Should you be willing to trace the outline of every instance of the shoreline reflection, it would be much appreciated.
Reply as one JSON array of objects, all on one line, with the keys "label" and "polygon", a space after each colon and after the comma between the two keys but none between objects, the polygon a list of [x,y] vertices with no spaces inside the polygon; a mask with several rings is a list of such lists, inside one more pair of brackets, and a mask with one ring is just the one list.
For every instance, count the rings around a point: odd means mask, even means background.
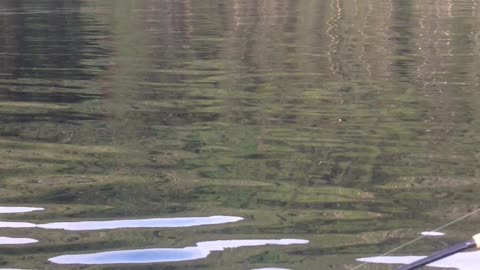
[{"label": "shoreline reflection", "polygon": [[57,264],[84,264],[88,265],[105,264],[132,264],[149,263],[174,262],[201,259],[207,257],[212,251],[222,251],[228,248],[234,248],[270,245],[283,245],[306,244],[310,242],[308,240],[298,239],[287,239],[271,240],[266,239],[262,240],[224,240],[200,242],[193,247],[177,248],[166,248],[144,249],[133,250],[113,251],[86,254],[68,255],[63,255],[51,258],[48,260]]}]

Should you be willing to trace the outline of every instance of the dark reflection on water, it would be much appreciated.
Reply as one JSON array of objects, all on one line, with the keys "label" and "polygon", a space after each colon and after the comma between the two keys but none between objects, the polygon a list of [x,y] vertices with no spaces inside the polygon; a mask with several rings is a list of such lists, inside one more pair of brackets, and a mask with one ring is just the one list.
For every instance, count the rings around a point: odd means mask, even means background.
[{"label": "dark reflection on water", "polygon": [[56,80],[60,78],[64,80],[71,79],[89,80],[94,77],[87,72],[88,68],[99,68],[99,66],[86,65],[85,61],[92,58],[92,53],[106,54],[106,50],[94,49],[91,45],[95,44],[96,37],[100,32],[84,29],[90,22],[80,11],[82,5],[81,1],[25,1],[5,0],[0,7],[0,15],[4,18],[0,24],[5,31],[4,37],[0,42],[1,51],[0,58],[6,64],[2,72],[11,74],[10,78],[28,78],[51,79]]},{"label": "dark reflection on water", "polygon": [[[285,239],[294,237],[309,240],[309,244],[275,249],[255,247],[232,253],[226,252],[200,260],[181,263],[187,269],[263,268],[273,266],[291,269],[327,268],[348,269],[360,257],[373,257],[477,208],[479,121],[479,0],[411,1],[386,0],[264,1],[224,1],[160,0],[116,1],[0,0],[0,203],[4,205],[36,205],[47,210],[4,215],[1,219],[6,224],[51,224],[54,219],[74,223],[80,220],[138,220],[147,217],[205,217],[216,215],[246,218],[242,221],[208,226],[178,228],[174,230],[151,228],[85,232],[12,228],[0,228],[0,236],[38,238],[40,243],[20,249],[1,248],[4,255],[0,264],[25,269],[37,269],[49,258],[63,254],[185,246],[214,239]],[[477,216],[447,229],[445,240],[428,239],[405,250],[404,254],[423,254],[474,234]],[[180,267],[180,262],[165,266]]]},{"label": "dark reflection on water", "polygon": [[34,113],[30,114],[26,113],[13,113],[9,114],[5,113],[1,115],[0,120],[4,123],[12,123],[35,122],[42,122],[46,121],[51,122],[70,122],[75,123],[75,121],[86,120],[94,120],[102,117],[101,115],[91,114],[84,114],[75,112],[67,111],[57,111],[53,113]]},{"label": "dark reflection on water", "polygon": [[[31,92],[23,91],[7,90],[5,91],[1,91],[1,100],[17,102],[41,102],[62,104],[67,103],[78,103],[85,102],[89,100],[97,99],[101,99],[102,95],[97,94],[79,93],[74,93],[70,92],[66,93],[58,92]],[[40,86],[38,85],[31,85],[34,86]],[[54,85],[50,87],[55,87]]]}]

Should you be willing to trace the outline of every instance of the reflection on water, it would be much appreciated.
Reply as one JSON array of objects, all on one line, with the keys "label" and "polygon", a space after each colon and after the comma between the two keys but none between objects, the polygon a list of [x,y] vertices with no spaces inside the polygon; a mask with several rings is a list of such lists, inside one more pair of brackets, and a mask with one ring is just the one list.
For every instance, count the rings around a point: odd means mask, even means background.
[{"label": "reflection on water", "polygon": [[88,254],[70,255],[64,255],[48,259],[52,262],[59,264],[117,264],[140,263],[148,263],[169,262],[184,261],[205,258],[213,251],[222,251],[225,249],[245,247],[251,247],[267,245],[285,245],[306,244],[310,241],[299,239],[282,239],[278,240],[226,240],[199,242],[195,247],[146,249],[104,252]]},{"label": "reflection on water", "polygon": [[[427,265],[428,267],[449,268],[463,270],[479,270],[480,255],[480,251],[474,251],[472,252],[465,252],[459,253]],[[377,257],[372,257],[356,259],[359,261],[364,262],[384,264],[408,264],[426,257],[422,256],[379,256]]]},{"label": "reflection on water", "polygon": [[4,207],[0,206],[0,214],[9,213],[23,213],[35,211],[39,211],[44,210],[44,208],[30,207]]},{"label": "reflection on water", "polygon": [[29,244],[38,242],[38,240],[27,238],[18,238],[4,237],[0,237],[0,245],[6,245],[25,244]]},{"label": "reflection on water", "polygon": [[265,268],[261,268],[251,269],[254,270],[290,270],[292,269],[282,268],[274,268],[269,267]]},{"label": "reflection on water", "polygon": [[264,268],[256,268],[251,270],[290,270],[292,269],[282,268],[271,267],[268,267]]},{"label": "reflection on water", "polygon": [[24,222],[13,222],[5,221],[7,222],[0,221],[0,228],[32,228],[37,227],[37,225],[32,223]]},{"label": "reflection on water", "polygon": [[[250,269],[273,266],[295,269],[347,269],[354,257],[378,255],[418,236],[426,228],[436,228],[480,206],[476,196],[479,189],[480,103],[480,0],[415,1],[411,0],[326,0],[316,1],[250,0],[128,0],[124,1],[0,0],[0,205],[49,206],[48,211],[36,211],[18,215],[1,216],[0,236],[30,237],[41,240],[31,248],[2,248],[1,264],[26,269],[41,268],[53,252],[64,254],[89,253],[101,250],[126,250],[153,247],[178,247],[179,243],[196,243],[205,239],[279,239],[293,237],[310,240],[311,244],[265,251],[225,252],[223,262],[206,260],[185,262],[189,269]],[[146,217],[206,217],[218,214],[232,217],[231,221],[207,219],[193,224],[218,226],[186,227],[188,223],[169,223],[141,220]],[[463,222],[449,229],[449,242],[476,233],[476,222]],[[409,254],[425,254],[442,244],[430,237],[431,245],[411,245]],[[156,230],[157,226],[178,226],[183,228]],[[122,228],[119,232],[94,230]],[[238,223],[235,216],[247,219]],[[51,264],[52,270],[64,268]]]},{"label": "reflection on water", "polygon": [[54,223],[38,224],[23,222],[0,222],[0,228],[31,228],[56,229],[60,229],[73,231],[92,230],[124,229],[129,228],[176,228],[209,225],[222,224],[244,220],[240,217],[226,216],[212,216],[208,217],[195,217],[173,218],[155,218],[147,219],[125,220],[97,221],[62,222]]}]

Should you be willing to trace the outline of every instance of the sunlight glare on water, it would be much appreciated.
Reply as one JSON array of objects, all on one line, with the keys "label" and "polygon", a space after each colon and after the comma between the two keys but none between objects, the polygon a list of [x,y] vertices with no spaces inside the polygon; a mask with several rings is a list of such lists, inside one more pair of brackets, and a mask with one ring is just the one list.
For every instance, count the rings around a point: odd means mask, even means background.
[{"label": "sunlight glare on water", "polygon": [[[427,265],[428,267],[437,268],[449,268],[461,270],[474,270],[478,269],[478,263],[480,259],[480,251],[475,251],[473,252],[464,252],[456,254]],[[381,256],[379,257],[374,257],[362,258],[358,259],[359,261],[380,264],[408,264],[421,259],[425,257],[419,256]]]},{"label": "sunlight glare on water", "polygon": [[213,216],[209,217],[165,218],[157,218],[133,220],[119,220],[97,221],[60,222],[41,224],[37,224],[22,222],[0,222],[0,228],[31,228],[54,229],[61,229],[71,231],[105,230],[133,228],[177,228],[221,224],[240,221],[244,218],[239,217],[222,216]]},{"label": "sunlight glare on water", "polygon": [[139,250],[117,251],[106,252],[90,254],[70,255],[64,255],[48,259],[56,264],[126,264],[141,263],[164,262],[173,262],[178,261],[193,260],[207,257],[213,251],[222,251],[225,249],[269,245],[283,245],[308,244],[308,240],[294,239],[282,239],[278,240],[222,240],[216,241],[200,242],[194,247],[187,247],[179,249],[151,249]]}]

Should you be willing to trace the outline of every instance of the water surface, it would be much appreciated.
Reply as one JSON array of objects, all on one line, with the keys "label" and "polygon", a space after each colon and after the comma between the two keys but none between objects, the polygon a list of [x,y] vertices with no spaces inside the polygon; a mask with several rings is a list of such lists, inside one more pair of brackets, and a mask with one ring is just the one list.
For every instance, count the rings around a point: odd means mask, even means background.
[{"label": "water surface", "polygon": [[[0,9],[0,206],[44,208],[40,211],[0,213],[1,227],[1,237],[38,239],[34,244],[0,246],[0,267],[23,269],[66,269],[47,260],[59,256],[131,250],[180,249],[202,242],[238,239],[305,239],[309,244],[277,246],[262,245],[215,252],[206,257],[178,262],[153,262],[135,265],[70,265],[68,269],[293,269],[348,269],[357,264],[356,258],[374,257],[478,208],[480,141],[480,73],[480,0],[413,1],[409,0],[324,0],[320,1],[186,0],[78,0],[1,0]],[[480,216],[475,215],[442,230],[446,236],[428,237],[391,255],[421,256],[466,239],[477,232]],[[130,226],[107,230],[108,222],[216,216],[237,217],[243,220],[186,227]],[[65,231],[69,225],[100,221],[101,230]],[[368,265],[364,269],[389,269],[390,265]],[[60,229],[45,229],[47,223]]]}]

